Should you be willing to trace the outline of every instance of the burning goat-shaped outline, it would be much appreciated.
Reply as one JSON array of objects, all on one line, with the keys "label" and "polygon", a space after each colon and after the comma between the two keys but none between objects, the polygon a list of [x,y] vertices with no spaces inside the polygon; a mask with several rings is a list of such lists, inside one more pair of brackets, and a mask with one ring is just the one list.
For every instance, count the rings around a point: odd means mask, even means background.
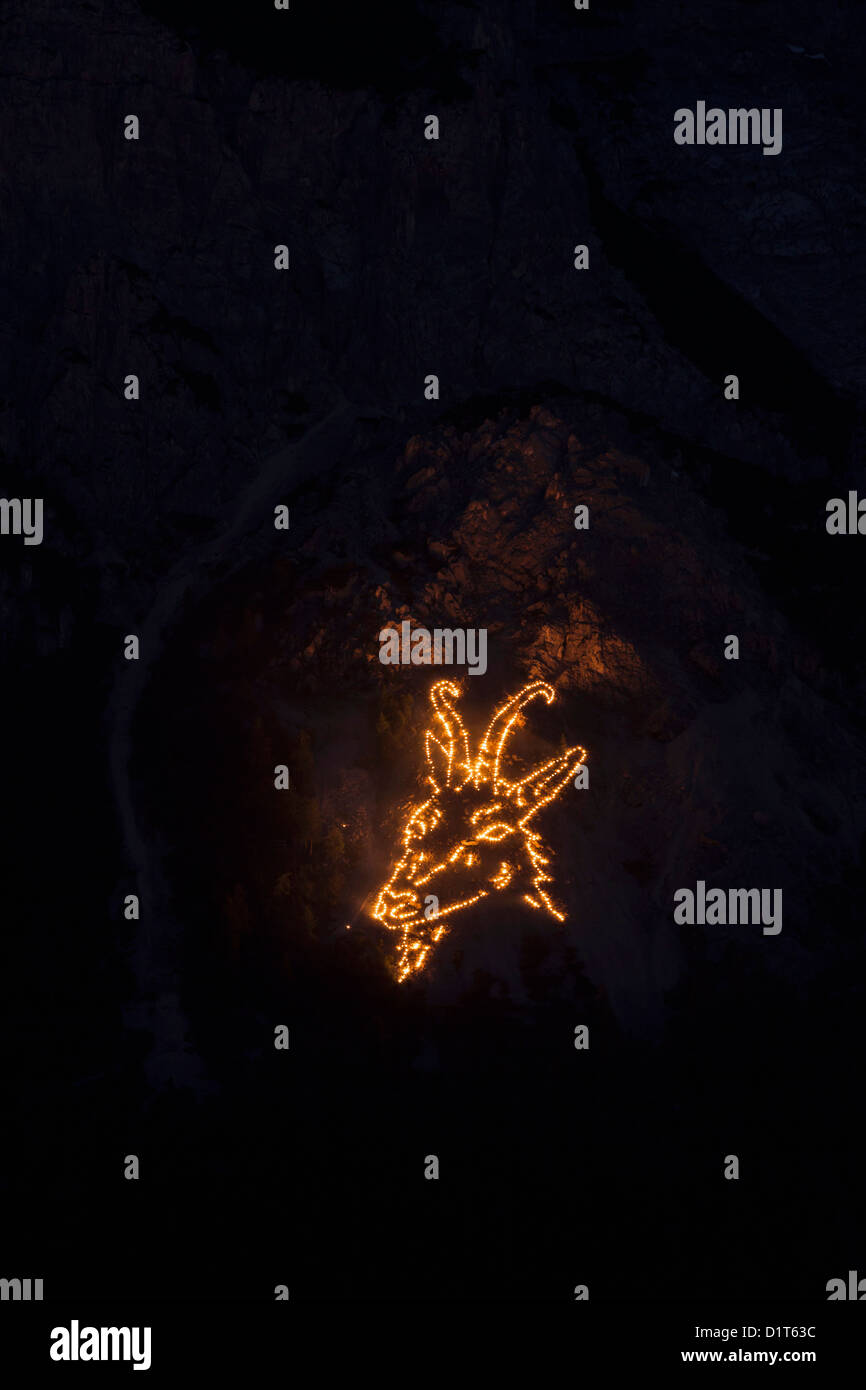
[{"label": "burning goat-shaped outline", "polygon": [[[511,732],[523,723],[522,711],[529,702],[541,696],[549,706],[555,698],[554,688],[539,680],[528,684],[496,710],[473,758],[468,735],[455,703],[461,697],[460,687],[449,680],[435,682],[430,693],[435,722],[424,734],[426,780],[432,792],[425,801],[411,805],[403,825],[400,856],[372,909],[372,916],[399,937],[395,975],[400,982],[424,968],[434,946],[449,930],[445,919],[472,906],[494,891],[502,891],[522,876],[529,884],[523,900],[563,922],[564,914],[552,903],[545,886],[552,883],[542,839],[530,822],[573,779],[588,755],[581,746],[569,748],[514,782],[503,773],[503,757]],[[432,893],[436,903],[424,910],[424,897]]]}]

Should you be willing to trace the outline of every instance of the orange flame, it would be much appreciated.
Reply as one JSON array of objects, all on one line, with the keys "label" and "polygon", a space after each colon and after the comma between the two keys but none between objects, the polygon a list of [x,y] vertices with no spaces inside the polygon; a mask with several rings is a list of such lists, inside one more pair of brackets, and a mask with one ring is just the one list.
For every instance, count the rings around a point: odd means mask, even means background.
[{"label": "orange flame", "polygon": [[[399,936],[395,975],[399,982],[425,968],[434,946],[450,929],[444,919],[471,907],[494,891],[501,891],[522,875],[529,881],[524,900],[534,908],[543,909],[561,923],[566,917],[552,902],[545,887],[554,880],[545,870],[550,861],[531,820],[561,792],[587,758],[586,750],[575,745],[514,782],[502,772],[506,744],[513,730],[522,725],[524,706],[540,696],[549,706],[556,697],[553,688],[542,680],[529,683],[495,712],[473,758],[468,734],[455,704],[462,692],[452,681],[437,681],[429,692],[435,723],[422,735],[430,797],[410,809],[401,834],[401,850],[390,876],[377,897],[371,916]],[[436,883],[455,897],[441,907],[438,893],[427,896],[423,905],[418,890]]]}]

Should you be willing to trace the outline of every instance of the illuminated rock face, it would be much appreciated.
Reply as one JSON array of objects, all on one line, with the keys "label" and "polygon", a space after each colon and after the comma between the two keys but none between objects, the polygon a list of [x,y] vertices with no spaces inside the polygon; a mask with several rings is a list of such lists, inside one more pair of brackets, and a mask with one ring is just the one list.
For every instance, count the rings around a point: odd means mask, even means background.
[{"label": "illuminated rock face", "polygon": [[513,730],[521,724],[523,707],[538,697],[551,704],[556,694],[547,682],[530,682],[496,711],[475,753],[455,702],[462,692],[456,683],[441,680],[432,686],[433,727],[424,732],[424,751],[430,796],[410,809],[403,826],[400,857],[376,901],[371,915],[399,936],[395,974],[399,981],[424,968],[436,943],[449,931],[450,919],[498,891],[523,887],[525,902],[561,921],[565,919],[546,891],[553,877],[545,871],[550,859],[531,821],[574,777],[587,755],[582,746],[571,747],[517,780],[507,778],[503,766],[507,742]]}]

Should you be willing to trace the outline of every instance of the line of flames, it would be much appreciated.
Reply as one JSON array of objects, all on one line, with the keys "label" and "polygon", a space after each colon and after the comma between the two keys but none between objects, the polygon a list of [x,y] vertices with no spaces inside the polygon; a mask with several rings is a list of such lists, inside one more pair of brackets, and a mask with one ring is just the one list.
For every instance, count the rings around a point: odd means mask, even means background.
[{"label": "line of flames", "polygon": [[[429,764],[431,743],[436,743],[445,754],[447,765],[445,784],[450,786],[458,742],[464,756],[456,765],[465,778],[458,788],[471,782],[476,789],[489,779],[494,797],[505,787],[519,808],[527,804],[524,792],[527,783],[562,760],[559,754],[518,783],[508,783],[500,771],[504,746],[526,703],[540,694],[549,706],[556,697],[552,687],[541,681],[532,682],[498,708],[488,725],[474,760],[470,757],[468,733],[453,702],[461,692],[452,682],[441,681],[432,688],[431,699],[438,718],[446,732],[447,743],[443,743],[433,728],[424,731],[423,741]],[[544,886],[554,880],[545,870],[551,859],[542,852],[541,836],[527,823],[562,792],[563,782],[549,795],[535,800],[528,811],[513,824],[501,820],[479,832],[475,839],[495,842],[514,832],[522,831],[534,873],[531,894],[524,894],[524,900],[536,910],[544,909],[561,923],[566,916],[553,904]],[[449,930],[445,923],[433,932],[430,943],[412,941],[405,927],[395,974],[399,982],[422,970],[433,946]],[[431,806],[442,789],[431,772],[428,776],[434,794],[407,819],[402,838],[403,852],[386,884],[386,890],[395,879],[410,852],[413,824]],[[428,920],[435,921],[473,906],[490,894],[486,889],[444,909],[431,911]],[[420,887],[450,862],[455,862],[475,841],[465,840],[443,861],[414,883]],[[504,860],[492,881],[497,888],[505,888],[518,869]],[[392,930],[399,930],[386,921],[383,890],[371,915]],[[494,730],[513,705],[513,713],[504,724],[494,751],[488,745]],[[502,800],[494,801],[474,812],[473,821],[502,808]],[[584,764],[588,752],[580,747],[569,751],[581,754],[575,766]]]}]

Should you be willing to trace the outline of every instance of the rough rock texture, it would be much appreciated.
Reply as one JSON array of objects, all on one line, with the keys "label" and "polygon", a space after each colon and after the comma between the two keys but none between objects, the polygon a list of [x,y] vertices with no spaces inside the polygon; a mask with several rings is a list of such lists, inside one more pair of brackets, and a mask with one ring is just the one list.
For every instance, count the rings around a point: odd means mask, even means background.
[{"label": "rough rock texture", "polygon": [[[291,1249],[308,1295],[357,1297],[359,1287],[560,1297],[587,1266],[609,1293],[808,1295],[848,1264],[862,1199],[854,1149],[836,1142],[862,1065],[863,650],[861,538],[825,535],[825,501],[863,483],[862,17],[854,6],[608,0],[580,14],[564,0],[434,0],[378,17],[366,6],[225,7],[192,0],[9,0],[2,12],[3,168],[0,172],[0,444],[4,495],[45,497],[46,543],[32,551],[3,536],[4,784],[13,813],[4,933],[11,1067],[0,1187],[6,1211],[40,1212],[71,1281],[82,1244],[123,1288],[190,1296],[190,1266],[165,1271],[165,1213],[194,1230],[208,1279],[263,1267],[242,1253],[269,1239],[274,1269]],[[545,826],[570,914],[565,928],[539,926],[517,904],[480,918],[429,979],[396,997],[362,906],[386,867],[400,806],[414,786],[427,680],[376,663],[379,626],[402,616],[490,628],[490,673],[466,682],[476,719],[527,674],[543,673],[560,691],[556,705],[519,734],[526,761],[569,737],[590,747],[592,789],[558,805]],[[674,928],[671,893],[697,880],[784,888],[784,932]],[[784,108],[784,152],[676,148],[673,111],[699,101]],[[129,1195],[105,1181],[108,1165],[147,1142],[151,1179],[130,1257]],[[436,1134],[460,1178],[436,1207],[405,1176]],[[706,1175],[735,1143],[753,1155],[749,1188],[710,1200]],[[302,1061],[288,1082],[270,1040],[285,1017]],[[290,763],[295,795],[276,805],[262,797],[278,762]],[[581,1020],[593,1025],[593,1047],[575,1070],[571,1036]],[[21,1229],[3,1247],[31,1268],[32,1231]],[[741,635],[740,663],[721,660],[726,633]],[[141,636],[141,662],[120,660],[128,632]],[[278,502],[292,507],[288,534],[271,525]],[[290,246],[291,271],[274,272],[274,246]],[[140,375],[141,401],[123,400],[126,374]],[[141,140],[123,140],[125,114],[140,116]],[[144,904],[139,923],[122,916],[130,891]],[[741,400],[723,399],[726,374],[740,375]],[[587,533],[571,525],[579,502],[592,508]],[[442,123],[438,144],[422,139],[429,112]],[[590,270],[573,269],[575,245],[589,246]],[[441,381],[439,402],[423,399],[428,373]]]},{"label": "rough rock texture", "polygon": [[[518,421],[508,414],[461,434],[452,427],[410,440],[392,475],[387,523],[361,530],[365,559],[346,564],[331,558],[356,550],[359,535],[352,480],[330,495],[327,511],[300,521],[292,559],[250,568],[209,611],[218,626],[188,621],[176,646],[195,655],[194,665],[173,653],[155,714],[163,739],[181,721],[167,766],[185,782],[190,764],[175,761],[181,747],[194,765],[209,765],[237,736],[237,708],[280,762],[303,730],[311,740],[320,819],[312,840],[321,853],[329,834],[339,833],[352,850],[341,893],[313,912],[317,934],[329,938],[362,921],[386,873],[407,794],[420,783],[422,732],[429,720],[428,692],[435,676],[459,676],[469,725],[478,732],[499,700],[528,679],[545,678],[559,693],[552,711],[532,711],[511,752],[525,764],[551,756],[562,738],[590,749],[591,788],[551,807],[548,841],[562,863],[569,922],[547,926],[548,989],[568,999],[575,985],[566,960],[580,959],[626,1029],[658,1031],[667,998],[695,952],[710,962],[727,950],[741,956],[743,966],[805,983],[812,959],[837,959],[847,951],[857,905],[827,923],[822,907],[828,883],[844,883],[860,871],[864,758],[862,730],[838,710],[839,683],[766,597],[720,517],[680,478],[646,459],[580,442],[573,423],[540,406]],[[536,914],[504,895],[479,933],[473,913],[456,920],[431,976],[431,987],[458,998],[479,968],[489,974],[500,997],[528,1001],[518,958],[522,933],[538,931]],[[784,931],[770,943],[759,927],[674,927],[673,893],[703,878],[711,886],[782,887]],[[488,629],[488,672],[483,675],[380,664],[379,631],[408,619],[416,626]],[[250,864],[243,849],[232,869],[255,895],[267,830],[259,827]],[[297,930],[302,904],[287,888],[281,908],[287,936]],[[238,841],[237,817],[226,811],[227,841],[212,859],[225,865]],[[376,717],[398,707],[399,733],[384,739]],[[184,793],[172,784],[153,793],[154,805],[173,805]],[[725,636],[739,633],[740,661],[724,660]],[[589,530],[575,530],[573,513],[579,502],[590,507]],[[170,713],[171,690],[185,688],[188,708]],[[239,801],[224,768],[221,800],[234,807]],[[202,814],[183,811],[179,818],[194,838]],[[502,949],[502,913],[515,923],[508,950]]]}]

